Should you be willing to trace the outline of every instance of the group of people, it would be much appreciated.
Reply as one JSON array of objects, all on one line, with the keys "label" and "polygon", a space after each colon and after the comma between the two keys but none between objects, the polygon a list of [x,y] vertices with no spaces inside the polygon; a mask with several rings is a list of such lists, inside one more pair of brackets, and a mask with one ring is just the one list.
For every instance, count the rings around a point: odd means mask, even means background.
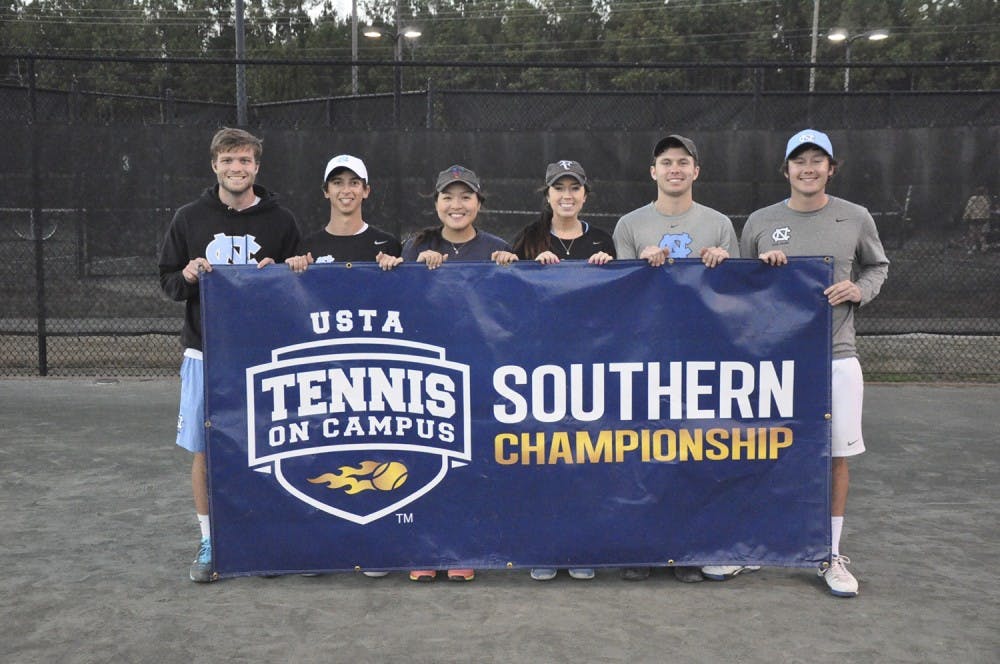
[{"label": "group of people", "polygon": [[[833,594],[848,597],[858,594],[858,584],[839,548],[849,485],[847,458],[865,451],[861,428],[863,380],[855,346],[854,311],[877,296],[889,268],[873,219],[865,208],[826,193],[839,165],[828,135],[810,128],[797,133],[788,141],[780,170],[791,186],[789,198],[750,214],[739,241],[730,218],[693,200],[693,187],[702,166],[694,141],[674,133],[655,143],[649,173],[657,188],[656,200],[621,217],[611,235],[579,217],[591,188],[582,164],[568,159],[549,164],[545,172],[541,214],[509,243],[475,226],[485,198],[479,176],[466,166],[456,164],[440,172],[435,183],[435,207],[440,224],[423,229],[404,242],[366,222],[361,207],[371,190],[366,164],[354,155],[332,157],[324,169],[322,192],[329,201],[330,215],[325,226],[301,238],[294,215],[278,203],[276,195],[255,183],[262,152],[262,141],[244,130],[225,128],[216,133],[211,145],[211,164],[219,182],[177,211],[163,242],[159,262],[161,285],[170,298],[187,303],[181,339],[185,349],[176,443],[193,453],[191,480],[202,543],[188,573],[193,582],[213,580],[205,442],[199,274],[217,265],[256,263],[258,269],[281,261],[298,273],[315,263],[373,261],[386,271],[404,262],[422,263],[432,270],[454,261],[491,261],[503,266],[525,259],[547,265],[575,259],[599,266],[613,260],[636,259],[658,268],[669,258],[697,257],[710,269],[733,257],[757,258],[772,266],[786,265],[788,255],[833,255],[835,280],[823,293],[833,308],[831,562],[818,570]],[[679,581],[724,580],[759,568],[752,566],[672,567]],[[629,581],[648,578],[649,568],[625,567],[620,574]],[[469,581],[476,575],[473,569],[449,569],[444,572],[450,580]],[[548,581],[558,574],[555,568],[532,568],[531,578]],[[416,581],[433,581],[439,570],[413,570],[409,577]],[[586,580],[595,576],[592,568],[569,569],[571,577]],[[365,572],[372,577],[386,572]]]}]

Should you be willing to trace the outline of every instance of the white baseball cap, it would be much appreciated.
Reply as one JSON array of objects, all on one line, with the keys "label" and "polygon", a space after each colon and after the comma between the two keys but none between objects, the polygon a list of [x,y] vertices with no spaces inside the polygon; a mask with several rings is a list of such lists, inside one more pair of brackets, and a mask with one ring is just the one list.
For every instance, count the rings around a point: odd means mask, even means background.
[{"label": "white baseball cap", "polygon": [[362,160],[352,155],[343,154],[334,157],[328,161],[325,169],[324,178],[324,183],[328,180],[332,172],[339,169],[347,169],[352,171],[367,183],[368,179],[368,174],[366,166]]}]

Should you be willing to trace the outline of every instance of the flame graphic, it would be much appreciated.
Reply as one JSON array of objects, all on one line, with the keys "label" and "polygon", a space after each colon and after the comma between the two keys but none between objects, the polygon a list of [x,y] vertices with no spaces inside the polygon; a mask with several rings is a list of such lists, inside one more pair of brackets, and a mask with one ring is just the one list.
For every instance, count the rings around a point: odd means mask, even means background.
[{"label": "flame graphic", "polygon": [[326,473],[314,478],[307,478],[310,483],[320,484],[325,483],[329,489],[344,489],[346,494],[353,495],[368,490],[390,491],[400,487],[406,481],[408,470],[405,465],[397,461],[387,462],[363,461],[357,469],[351,466],[342,466],[338,469],[338,473]]}]

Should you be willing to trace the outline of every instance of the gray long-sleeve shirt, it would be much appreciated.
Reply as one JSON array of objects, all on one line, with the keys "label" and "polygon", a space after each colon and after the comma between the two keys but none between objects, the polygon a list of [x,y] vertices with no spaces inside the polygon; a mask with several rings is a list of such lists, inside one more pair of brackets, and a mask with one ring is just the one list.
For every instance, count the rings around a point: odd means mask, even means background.
[{"label": "gray long-sleeve shirt", "polygon": [[861,290],[861,302],[836,305],[833,312],[833,359],[856,356],[854,317],[855,309],[868,303],[877,296],[887,276],[889,261],[885,253],[873,219],[866,208],[830,195],[827,205],[817,211],[801,212],[790,209],[785,201],[757,210],[749,216],[740,239],[741,255],[746,258],[753,258],[773,249],[782,250],[787,256],[832,256],[834,260],[834,283],[851,279]]}]

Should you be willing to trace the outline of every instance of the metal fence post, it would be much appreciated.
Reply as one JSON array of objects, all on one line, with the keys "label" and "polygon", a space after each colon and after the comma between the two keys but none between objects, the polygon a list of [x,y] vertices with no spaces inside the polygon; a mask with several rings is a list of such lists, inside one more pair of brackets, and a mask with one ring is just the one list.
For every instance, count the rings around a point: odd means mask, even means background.
[{"label": "metal fence post", "polygon": [[173,123],[176,121],[176,106],[174,94],[172,88],[166,88],[164,95],[165,99],[161,106],[161,119],[164,124]]},{"label": "metal fence post", "polygon": [[425,128],[432,129],[434,125],[434,115],[433,106],[434,108],[433,80],[428,77],[426,85],[426,115]]},{"label": "metal fence post", "polygon": [[32,204],[31,221],[35,255],[36,299],[36,328],[38,347],[38,371],[41,376],[47,376],[47,357],[45,281],[43,247],[40,162],[40,139],[38,127],[38,118],[35,61],[34,57],[28,57],[28,68],[29,120],[31,128],[31,174]]},{"label": "metal fence post", "polygon": [[79,121],[82,115],[82,106],[80,86],[79,82],[75,74],[71,80],[69,97],[68,120],[69,124],[74,124]]}]

